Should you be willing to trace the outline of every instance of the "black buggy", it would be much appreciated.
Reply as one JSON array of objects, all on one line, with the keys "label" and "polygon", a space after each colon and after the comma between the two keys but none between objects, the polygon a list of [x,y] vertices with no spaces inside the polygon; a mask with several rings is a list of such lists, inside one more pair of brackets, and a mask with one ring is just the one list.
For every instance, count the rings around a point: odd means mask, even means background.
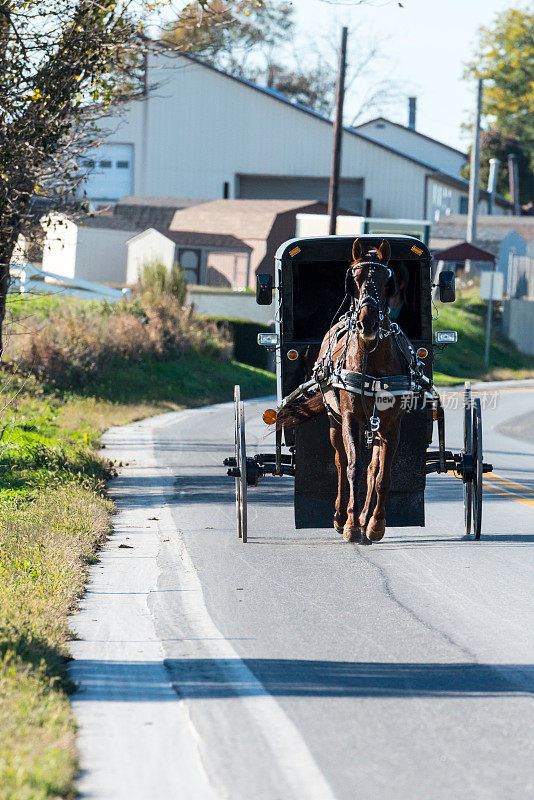
[{"label": "black buggy", "polygon": [[[431,391],[407,396],[399,444],[392,468],[392,486],[386,505],[388,527],[425,526],[424,493],[427,474],[452,472],[463,481],[465,532],[479,539],[481,531],[483,473],[492,471],[492,465],[483,463],[481,407],[480,399],[472,399],[470,385],[466,382],[463,394],[464,416],[464,446],[460,453],[445,450],[445,423],[442,403],[432,384],[434,348],[441,349],[457,340],[456,331],[438,331],[433,339],[431,256],[426,246],[419,240],[408,236],[380,236],[366,235],[359,238],[376,247],[386,238],[391,248],[390,268],[405,277],[405,300],[402,327],[421,363]],[[336,315],[349,310],[338,306],[345,293],[345,275],[351,256],[354,236],[329,236],[289,240],[275,253],[274,290],[276,333],[258,334],[258,344],[273,351],[276,363],[278,405],[304,386],[313,383],[312,372],[324,336]],[[247,489],[256,486],[266,474],[278,476],[289,475],[294,477],[295,528],[331,527],[334,504],[337,492],[337,476],[326,414],[310,419],[298,426],[277,431],[275,451],[247,457],[245,439],[245,415],[238,385],[235,390],[235,457],[225,459],[228,475],[235,478],[238,536],[247,542]],[[265,274],[257,276],[256,300],[261,305],[270,305],[273,298],[273,276]],[[441,302],[452,302],[455,298],[453,272],[441,272],[437,288]],[[438,431],[438,449],[430,450],[434,420]],[[277,416],[273,409],[264,413],[265,422],[273,423]],[[362,446],[360,456],[364,464],[369,461],[369,451]]]}]

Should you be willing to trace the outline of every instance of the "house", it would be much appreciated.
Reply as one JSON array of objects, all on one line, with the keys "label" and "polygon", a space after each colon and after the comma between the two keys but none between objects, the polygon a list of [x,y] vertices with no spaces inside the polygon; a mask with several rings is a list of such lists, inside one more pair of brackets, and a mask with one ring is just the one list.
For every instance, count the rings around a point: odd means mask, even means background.
[{"label": "house", "polygon": [[380,116],[354,127],[356,130],[382,143],[390,146],[410,155],[427,161],[447,173],[460,177],[460,173],[468,159],[468,154],[422,133],[415,128],[397,123]]},{"label": "house", "polygon": [[[229,74],[188,55],[179,54],[161,46],[147,57],[146,84],[149,88],[143,95],[125,102],[100,121],[105,143],[87,157],[88,179],[85,189],[88,197],[96,203],[115,201],[126,195],[230,199],[327,201],[332,149],[332,121],[274,91]],[[381,218],[432,219],[462,210],[468,196],[468,182],[458,176],[458,154],[449,162],[444,158],[447,146],[430,148],[417,147],[400,142],[395,146],[377,139],[363,129],[345,128],[343,132],[342,171],[339,205],[351,213]],[[481,189],[480,211],[487,209],[488,193]],[[500,196],[495,202],[504,214],[510,205]]]},{"label": "house", "polygon": [[130,284],[134,284],[143,265],[156,261],[163,263],[170,272],[174,264],[179,264],[184,272],[188,285],[199,284],[216,287],[246,288],[250,281],[250,264],[252,247],[233,235],[185,231],[159,230],[150,228],[129,239],[127,243],[128,248],[126,281]]}]

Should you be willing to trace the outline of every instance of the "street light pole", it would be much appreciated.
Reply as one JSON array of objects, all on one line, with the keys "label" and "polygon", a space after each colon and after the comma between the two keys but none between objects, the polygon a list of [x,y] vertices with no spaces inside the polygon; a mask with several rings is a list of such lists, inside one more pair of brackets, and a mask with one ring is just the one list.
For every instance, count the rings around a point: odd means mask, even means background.
[{"label": "street light pole", "polygon": [[339,60],[339,66],[336,93],[336,113],[333,131],[334,139],[331,175],[329,189],[328,211],[329,217],[329,234],[334,235],[336,231],[338,209],[340,172],[342,147],[343,117],[343,111],[345,88],[346,57],[348,28],[343,26]]}]

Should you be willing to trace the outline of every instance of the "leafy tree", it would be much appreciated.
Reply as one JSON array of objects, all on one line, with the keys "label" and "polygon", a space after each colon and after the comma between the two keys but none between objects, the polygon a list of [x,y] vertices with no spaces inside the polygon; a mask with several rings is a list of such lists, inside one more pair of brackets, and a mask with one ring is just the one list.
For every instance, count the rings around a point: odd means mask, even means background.
[{"label": "leafy tree", "polygon": [[185,52],[194,54],[213,65],[242,77],[253,79],[257,77],[261,70],[257,63],[253,63],[250,58],[253,49],[263,55],[264,64],[270,64],[277,46],[282,44],[294,29],[294,12],[291,3],[284,0],[211,0],[202,4],[195,0],[186,5],[177,18],[168,26],[163,35],[163,41]]},{"label": "leafy tree", "polygon": [[[1,331],[5,315],[5,303],[10,277],[10,263],[18,237],[27,231],[35,220],[34,208],[36,195],[45,195],[50,208],[71,198],[84,177],[80,164],[83,152],[98,143],[97,121],[114,99],[118,87],[124,86],[124,74],[137,47],[142,46],[140,20],[133,15],[129,0],[5,0],[0,5],[0,352],[2,348]],[[139,14],[155,8],[159,4],[143,0],[135,5]]]},{"label": "leafy tree", "polygon": [[[481,155],[483,169],[487,169],[486,165],[489,158],[495,156],[505,162],[508,153],[515,152],[518,156],[521,202],[526,203],[534,199],[534,14],[528,10],[512,8],[499,13],[492,25],[479,28],[478,42],[474,57],[466,66],[465,78],[484,78],[483,107],[483,122],[486,132],[482,139]],[[503,170],[499,185],[504,193],[506,177]]]},{"label": "leafy tree", "polygon": [[520,193],[522,202],[525,204],[534,198],[534,173],[531,167],[530,153],[524,149],[520,141],[511,136],[507,137],[496,129],[492,128],[481,133],[481,147],[482,159],[480,167],[480,176],[482,185],[486,187],[489,175],[489,158],[498,158],[501,163],[498,174],[497,191],[504,196],[508,196],[509,190],[507,160],[509,154],[515,154],[517,158],[518,170],[520,177]]}]

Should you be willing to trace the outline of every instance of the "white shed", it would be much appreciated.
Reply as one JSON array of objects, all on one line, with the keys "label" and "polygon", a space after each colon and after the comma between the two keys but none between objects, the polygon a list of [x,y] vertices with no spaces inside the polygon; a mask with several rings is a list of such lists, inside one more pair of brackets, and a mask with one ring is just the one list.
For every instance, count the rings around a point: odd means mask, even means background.
[{"label": "white shed", "polygon": [[138,228],[123,218],[108,215],[86,216],[73,219],[63,214],[54,214],[41,221],[46,232],[43,250],[43,270],[59,274],[68,278],[75,278],[109,284],[124,285],[126,281],[127,261],[127,241]]},{"label": "white shed", "polygon": [[214,287],[226,287],[236,289],[246,288],[250,280],[250,260],[252,248],[235,236],[229,235],[184,231],[161,231],[151,228],[136,235],[128,240],[127,281],[130,285],[136,282],[140,269],[146,264],[157,261],[165,265],[169,271],[176,262],[182,267],[189,285],[201,284]]}]

